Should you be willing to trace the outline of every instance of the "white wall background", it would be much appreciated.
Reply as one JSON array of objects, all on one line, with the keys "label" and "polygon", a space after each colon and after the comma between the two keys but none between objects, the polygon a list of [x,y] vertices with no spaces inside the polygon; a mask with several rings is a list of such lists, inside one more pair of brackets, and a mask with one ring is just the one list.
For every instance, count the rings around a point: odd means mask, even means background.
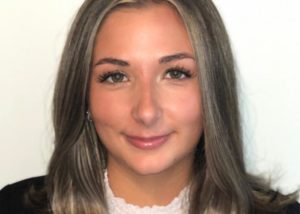
[{"label": "white wall background", "polygon": [[[300,188],[300,95],[300,58],[300,2],[296,0],[255,0],[249,1],[227,0],[215,0],[227,26],[232,42],[238,65],[241,85],[241,101],[244,118],[246,155],[248,170],[253,173],[262,175],[273,180],[273,186],[287,193]],[[0,188],[9,183],[29,177],[44,174],[52,149],[51,103],[53,87],[57,68],[66,33],[76,10],[83,0],[51,0],[46,1],[36,0],[0,0],[0,131]]]}]

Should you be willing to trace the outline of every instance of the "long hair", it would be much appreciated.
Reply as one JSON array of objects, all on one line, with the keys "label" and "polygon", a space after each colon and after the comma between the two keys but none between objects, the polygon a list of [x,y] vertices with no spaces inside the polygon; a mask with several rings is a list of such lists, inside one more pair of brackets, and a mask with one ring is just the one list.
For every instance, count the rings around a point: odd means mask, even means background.
[{"label": "long hair", "polygon": [[[144,7],[150,4],[166,3],[175,8],[184,22],[192,44],[198,67],[203,109],[204,133],[198,144],[193,165],[193,175],[191,183],[189,214],[212,213],[242,213],[246,214],[260,209],[264,211],[266,202],[270,200],[273,192],[268,191],[254,178],[248,175],[245,168],[242,145],[242,137],[239,114],[234,61],[227,33],[218,11],[210,0],[114,0],[86,0],[79,10],[70,30],[61,60],[55,90],[53,104],[53,118],[55,134],[55,149],[50,162],[46,181],[47,187],[47,193],[50,200],[51,212],[57,214],[108,213],[103,182],[104,172],[106,165],[106,150],[99,139],[92,123],[87,116],[89,91],[89,84],[92,67],[92,55],[95,38],[104,19],[112,11],[122,7]],[[280,210],[284,203],[273,203],[273,208]]]}]

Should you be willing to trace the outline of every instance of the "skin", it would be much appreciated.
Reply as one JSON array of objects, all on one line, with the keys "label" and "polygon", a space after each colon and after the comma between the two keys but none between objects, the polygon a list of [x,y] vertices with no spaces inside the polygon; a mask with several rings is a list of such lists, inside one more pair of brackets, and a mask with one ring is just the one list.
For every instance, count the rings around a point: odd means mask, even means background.
[{"label": "skin", "polygon": [[[90,87],[89,107],[96,130],[108,153],[108,169],[109,183],[115,195],[123,198],[129,203],[141,206],[152,205],[165,205],[171,202],[188,183],[191,171],[195,148],[203,131],[201,99],[196,61],[194,59],[193,50],[183,23],[175,10],[166,4],[154,4],[141,8],[121,8],[111,13],[106,19],[99,30],[94,48],[92,77]],[[134,146],[128,141],[128,136],[146,137],[167,135],[165,143],[153,149],[141,149]],[[179,71],[179,75],[174,75],[174,68],[171,72],[167,70],[176,66],[190,71],[190,77]],[[184,53],[183,57],[162,61],[166,56],[175,55],[179,53]],[[105,80],[101,79],[106,72],[122,72],[119,76],[114,74]],[[105,58],[111,58],[122,60],[122,63],[109,60],[102,60]]]}]

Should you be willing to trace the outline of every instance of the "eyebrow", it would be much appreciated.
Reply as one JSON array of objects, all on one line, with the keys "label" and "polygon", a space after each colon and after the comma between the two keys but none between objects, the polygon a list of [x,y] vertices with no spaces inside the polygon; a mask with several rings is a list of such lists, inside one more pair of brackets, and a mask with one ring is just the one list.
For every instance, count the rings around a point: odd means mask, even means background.
[{"label": "eyebrow", "polygon": [[194,58],[191,54],[187,53],[176,53],[176,54],[165,56],[159,59],[159,63],[161,64],[165,64],[171,62],[171,61],[175,61],[183,59],[189,58],[194,60]]},{"label": "eyebrow", "polygon": [[103,58],[97,61],[95,65],[95,66],[105,64],[111,64],[121,66],[129,66],[129,63],[128,62],[123,60],[110,57],[106,57],[108,58]]},{"label": "eyebrow", "polygon": [[[194,55],[192,55],[188,53],[176,53],[176,54],[164,56],[159,59],[159,63],[161,64],[165,64],[174,61],[176,61],[188,58],[191,59],[195,60],[193,56]],[[124,66],[130,66],[130,63],[124,60],[119,59],[111,57],[105,57],[107,58],[103,58],[97,61],[94,66],[105,64],[110,64],[120,66],[126,67]]]}]

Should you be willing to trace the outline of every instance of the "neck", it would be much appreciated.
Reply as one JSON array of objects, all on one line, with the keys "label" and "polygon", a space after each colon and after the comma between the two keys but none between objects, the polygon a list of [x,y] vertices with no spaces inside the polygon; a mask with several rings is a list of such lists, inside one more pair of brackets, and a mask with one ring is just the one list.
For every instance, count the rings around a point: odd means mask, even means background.
[{"label": "neck", "polygon": [[185,160],[179,166],[173,167],[156,174],[144,175],[139,174],[134,171],[123,166],[121,167],[112,160],[108,162],[108,176],[109,184],[115,196],[123,198],[127,203],[133,204],[142,207],[147,206],[151,206],[155,205],[162,206],[169,204],[174,198],[178,196],[182,189],[188,185],[191,172],[192,162],[193,161],[190,157]]}]

